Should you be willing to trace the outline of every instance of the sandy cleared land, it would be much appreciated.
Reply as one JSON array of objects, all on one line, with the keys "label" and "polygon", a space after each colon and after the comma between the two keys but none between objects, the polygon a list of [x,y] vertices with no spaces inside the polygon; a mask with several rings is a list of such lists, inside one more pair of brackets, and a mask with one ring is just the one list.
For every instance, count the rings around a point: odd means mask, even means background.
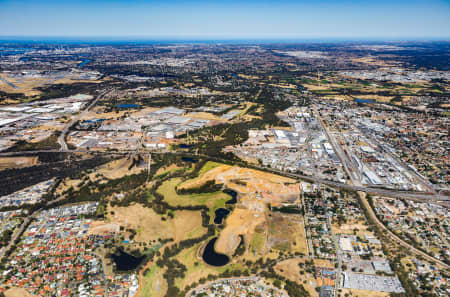
[{"label": "sandy cleared land", "polygon": [[219,237],[215,245],[215,250],[220,253],[232,255],[234,251],[238,246],[240,242],[240,238],[239,235],[243,235],[246,240],[248,246],[251,241],[256,226],[264,222],[265,221],[264,214],[260,212],[256,212],[245,209],[240,209],[236,208],[226,220],[226,225],[225,229],[221,232]]},{"label": "sandy cleared land", "polygon": [[219,184],[223,184],[241,194],[246,194],[259,193],[266,202],[276,204],[291,198],[297,197],[300,192],[300,185],[294,180],[288,178],[265,172],[246,168],[241,168],[236,166],[222,165],[210,170],[197,178],[185,182],[178,186],[181,188],[195,188],[199,187],[208,181],[213,180]]},{"label": "sandy cleared land", "polygon": [[116,160],[112,161],[101,166],[96,170],[95,174],[99,173],[109,179],[115,179],[120,178],[126,175],[138,174],[146,167],[140,167],[134,166],[129,171],[128,169],[131,165],[133,161],[132,158],[123,158]]},{"label": "sandy cleared land", "polygon": [[182,183],[178,188],[196,188],[213,179],[218,184],[223,184],[227,187],[236,191],[239,195],[239,203],[230,215],[226,218],[225,227],[220,234],[215,247],[217,252],[232,255],[234,251],[240,243],[240,235],[244,236],[247,249],[252,244],[256,226],[265,224],[267,212],[267,204],[279,205],[281,202],[294,201],[297,199],[300,192],[300,185],[291,179],[264,172],[246,168],[241,168],[236,166],[222,165],[213,168],[203,173],[197,178]]},{"label": "sandy cleared land", "polygon": [[120,231],[120,225],[117,223],[107,223],[103,221],[94,221],[90,226],[88,233],[90,235],[102,235],[112,233],[119,233]]},{"label": "sandy cleared land", "polygon": [[186,114],[186,117],[197,119],[211,120],[216,121],[224,122],[225,121],[218,116],[211,113],[205,112],[193,112],[191,113]]},{"label": "sandy cleared land", "polygon": [[277,249],[282,250],[302,253],[305,254],[307,253],[307,247],[306,236],[304,230],[304,225],[302,216],[292,214],[288,215],[283,215],[273,213],[270,222],[270,227],[269,238],[270,246]]},{"label": "sandy cleared land", "polygon": [[317,259],[317,258],[312,261],[314,261],[314,265],[320,267],[325,267],[334,269],[335,267],[334,268],[334,263],[330,262],[332,261],[321,259]]},{"label": "sandy cleared land", "polygon": [[342,295],[349,294],[350,296],[357,297],[386,297],[390,296],[390,293],[385,292],[373,291],[364,290],[348,289],[342,289]]},{"label": "sandy cleared land", "polygon": [[339,234],[354,234],[354,229],[358,229],[358,231],[356,231],[356,235],[360,236],[371,235],[373,236],[374,234],[373,232],[368,230],[369,226],[368,225],[364,225],[360,220],[353,220],[339,226],[336,224],[332,224],[332,228],[334,233]]},{"label": "sandy cleared land", "polygon": [[317,284],[315,278],[311,274],[305,273],[302,276],[300,273],[299,263],[304,263],[304,259],[290,259],[277,263],[274,268],[276,272],[280,275],[285,277],[290,280],[298,283],[303,285],[305,289],[309,292],[310,296],[315,297],[319,296],[315,288]]},{"label": "sandy cleared land", "polygon": [[18,288],[14,287],[5,291],[4,293],[6,297],[32,297],[33,295],[31,294],[23,288]]},{"label": "sandy cleared land", "polygon": [[206,229],[202,226],[202,219],[200,211],[175,211],[173,219],[162,220],[162,216],[154,212],[153,209],[144,207],[140,204],[135,204],[127,207],[108,207],[108,213],[107,222],[117,224],[126,228],[130,228],[137,231],[134,240],[140,242],[147,242],[154,240],[172,238],[177,242],[189,238],[201,235],[206,233]]},{"label": "sandy cleared land", "polygon": [[35,165],[38,163],[38,159],[37,155],[32,157],[4,157],[0,158],[0,170],[2,170],[10,168],[21,168]]}]

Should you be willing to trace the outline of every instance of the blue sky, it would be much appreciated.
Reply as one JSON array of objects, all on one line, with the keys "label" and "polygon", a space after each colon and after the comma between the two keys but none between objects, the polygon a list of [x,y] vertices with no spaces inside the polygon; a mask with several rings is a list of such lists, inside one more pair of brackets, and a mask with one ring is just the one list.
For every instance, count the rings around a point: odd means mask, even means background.
[{"label": "blue sky", "polygon": [[22,0],[8,1],[0,0],[0,36],[97,37],[112,37],[162,39],[167,38],[190,39],[308,39],[333,38],[366,39],[378,38],[395,39],[450,39],[450,0],[370,1],[337,1],[331,0],[299,1],[244,1],[178,1],[174,0],[158,1],[93,0],[89,1],[45,0],[38,1]]}]

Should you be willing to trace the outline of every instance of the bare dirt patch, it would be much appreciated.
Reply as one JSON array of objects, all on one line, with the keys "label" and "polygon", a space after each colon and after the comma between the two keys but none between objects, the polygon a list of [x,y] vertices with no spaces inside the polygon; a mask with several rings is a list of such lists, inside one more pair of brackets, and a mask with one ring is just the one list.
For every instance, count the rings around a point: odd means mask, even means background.
[{"label": "bare dirt patch", "polygon": [[347,294],[354,297],[386,297],[390,296],[390,293],[385,292],[373,291],[364,290],[348,289],[342,289],[342,295],[344,296]]},{"label": "bare dirt patch", "polygon": [[88,233],[90,235],[101,235],[113,233],[119,233],[120,231],[120,225],[116,223],[107,223],[103,221],[94,221],[90,226]]},{"label": "bare dirt patch", "polygon": [[232,255],[234,251],[238,246],[241,241],[239,235],[243,235],[246,242],[249,243],[252,237],[256,226],[264,222],[264,217],[261,213],[252,211],[247,209],[240,209],[236,208],[226,220],[226,228],[221,232],[219,237],[215,245],[215,250],[220,253]]},{"label": "bare dirt patch", "polygon": [[38,163],[38,159],[37,155],[32,157],[4,157],[0,158],[0,170],[2,170],[12,168],[20,168],[32,166],[37,164]]},{"label": "bare dirt patch", "polygon": [[334,265],[331,261],[322,259],[314,259],[313,262],[314,260],[314,265],[320,267],[330,268],[334,269]]},{"label": "bare dirt patch", "polygon": [[18,288],[14,287],[5,291],[4,293],[6,297],[32,297],[33,295],[29,293],[26,289],[22,288]]},{"label": "bare dirt patch", "polygon": [[166,173],[169,172],[174,171],[182,168],[177,165],[178,164],[171,164],[171,165],[159,168],[155,174],[155,176],[161,175]]},{"label": "bare dirt patch", "polygon": [[354,234],[359,236],[372,235],[373,237],[374,233],[373,232],[368,230],[369,226],[368,225],[364,225],[362,221],[360,220],[349,220],[348,222],[339,226],[338,224],[332,224],[332,228],[334,233],[339,234],[347,234],[351,235]]},{"label": "bare dirt patch", "polygon": [[269,243],[268,243],[270,247],[281,251],[292,251],[307,254],[306,241],[306,237],[304,231],[303,224],[303,220],[301,216],[292,214],[288,215],[277,213],[273,213],[269,220]]}]

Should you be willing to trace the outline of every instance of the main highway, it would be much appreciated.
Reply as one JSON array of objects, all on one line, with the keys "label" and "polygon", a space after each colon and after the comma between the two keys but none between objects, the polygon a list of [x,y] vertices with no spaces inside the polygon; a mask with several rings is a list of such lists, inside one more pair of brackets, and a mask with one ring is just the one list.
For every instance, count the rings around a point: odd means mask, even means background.
[{"label": "main highway", "polygon": [[[375,226],[394,242],[401,246],[406,248],[414,254],[423,257],[432,263],[434,262],[439,268],[449,269],[450,266],[442,261],[433,257],[427,253],[416,248],[395,234],[382,223],[378,218],[374,210],[366,198],[367,193],[376,194],[372,192],[363,190],[368,188],[362,186],[360,182],[349,170],[350,165],[347,163],[348,159],[346,159],[339,144],[330,134],[319,113],[315,110],[316,115],[326,133],[328,139],[343,165],[350,179],[350,183],[354,185],[354,189],[359,189],[361,190],[356,190],[361,203],[361,207],[367,211],[368,219],[372,221]],[[382,190],[387,191],[395,197],[400,197],[401,192],[389,190]],[[339,255],[340,251],[338,246],[336,245],[338,261],[338,271],[340,274],[340,266],[341,264]],[[436,193],[434,192],[429,194],[432,199],[436,199]],[[413,193],[408,193],[408,195],[417,195]],[[389,195],[381,195],[384,196],[391,196]],[[337,281],[340,280],[338,276]],[[411,197],[407,198],[411,200]]]},{"label": "main highway", "polygon": [[[197,154],[181,151],[161,151],[141,150],[140,153],[163,154],[174,154],[188,157],[199,158],[203,158],[219,162],[246,167],[269,172],[288,177],[313,183],[319,183],[334,188],[350,191],[359,191],[374,195],[413,200],[420,202],[443,202],[450,201],[450,196],[439,193],[416,192],[374,187],[367,187],[359,185],[348,184],[330,180],[323,179],[313,176],[298,174],[252,164],[248,164],[243,162],[219,158],[201,154]],[[60,150],[42,150],[30,151],[4,152],[0,153],[0,157],[28,155],[34,155],[38,153],[71,153],[75,154],[80,153],[84,153],[110,155],[122,155],[135,154],[137,150],[97,150],[75,149],[62,149]]]}]

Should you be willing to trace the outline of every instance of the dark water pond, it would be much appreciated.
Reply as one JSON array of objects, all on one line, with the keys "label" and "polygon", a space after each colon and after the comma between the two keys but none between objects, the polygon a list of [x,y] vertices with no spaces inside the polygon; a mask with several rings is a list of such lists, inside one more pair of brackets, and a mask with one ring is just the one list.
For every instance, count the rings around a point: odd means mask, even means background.
[{"label": "dark water pond", "polygon": [[370,99],[354,99],[355,102],[360,103],[374,103],[374,101]]},{"label": "dark water pond", "polygon": [[78,67],[81,67],[90,62],[90,60],[88,59],[83,60],[80,64],[79,62]]},{"label": "dark water pond", "polygon": [[112,257],[116,265],[117,270],[120,271],[127,271],[131,270],[136,269],[146,256],[136,257],[134,257],[134,256],[127,253],[122,250],[119,250],[119,253],[113,254]]},{"label": "dark water pond", "polygon": [[223,189],[223,192],[231,196],[233,198],[229,200],[225,203],[228,204],[236,204],[237,202],[237,192],[233,190],[229,189],[225,189],[224,191]]},{"label": "dark water pond", "polygon": [[214,237],[216,238],[211,239],[206,246],[202,257],[205,262],[210,265],[215,266],[222,266],[226,265],[229,261],[229,257],[223,254],[216,253],[214,249],[214,245],[218,237]]},{"label": "dark water pond", "polygon": [[117,107],[120,108],[137,108],[140,106],[136,104],[118,104]]},{"label": "dark water pond", "polygon": [[214,223],[217,224],[222,224],[223,220],[229,215],[230,211],[224,208],[220,208],[215,211],[215,216]]},{"label": "dark water pond", "polygon": [[189,157],[182,157],[182,161],[187,162],[197,163],[198,161],[199,160]]},{"label": "dark water pond", "polygon": [[184,149],[187,148],[192,148],[193,146],[194,145],[180,144],[179,147]]}]

